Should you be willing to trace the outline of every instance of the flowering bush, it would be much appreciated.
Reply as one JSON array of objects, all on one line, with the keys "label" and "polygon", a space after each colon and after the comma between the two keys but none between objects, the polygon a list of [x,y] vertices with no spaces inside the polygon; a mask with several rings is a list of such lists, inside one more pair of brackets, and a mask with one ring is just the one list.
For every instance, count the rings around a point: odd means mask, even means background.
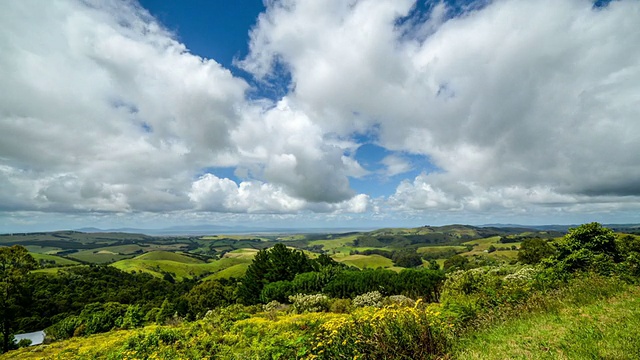
[{"label": "flowering bush", "polygon": [[346,318],[340,318],[330,319],[320,326],[308,359],[424,359],[430,359],[445,353],[450,326],[443,321],[437,305],[423,307],[419,300],[414,307],[390,306],[378,309],[370,307],[361,308],[355,311]]},{"label": "flowering bush", "polygon": [[296,294],[298,295],[289,296],[289,300],[292,304],[293,311],[297,313],[314,312],[324,311],[328,310],[329,306],[329,299],[326,295],[322,294],[315,294],[311,295],[303,294]]},{"label": "flowering bush", "polygon": [[352,300],[350,299],[333,299],[330,305],[330,312],[337,313],[350,313],[353,307]]},{"label": "flowering bush", "polygon": [[286,305],[283,304],[275,300],[272,301],[264,305],[263,306],[263,310],[266,312],[272,312],[281,311],[285,309],[286,309]]},{"label": "flowering bush", "polygon": [[386,305],[407,306],[414,306],[416,302],[412,299],[406,296],[402,295],[393,295],[384,299],[383,303]]},{"label": "flowering bush", "polygon": [[353,306],[358,307],[363,307],[368,306],[380,308],[382,305],[383,295],[378,291],[373,291],[355,297],[353,300]]}]

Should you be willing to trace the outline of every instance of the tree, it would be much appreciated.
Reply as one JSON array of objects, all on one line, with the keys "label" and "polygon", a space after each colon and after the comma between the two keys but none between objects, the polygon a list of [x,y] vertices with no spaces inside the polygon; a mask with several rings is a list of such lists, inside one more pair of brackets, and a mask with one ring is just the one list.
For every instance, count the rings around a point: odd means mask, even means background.
[{"label": "tree", "polygon": [[539,238],[529,238],[531,239],[526,239],[521,243],[520,250],[518,253],[518,261],[525,264],[536,264],[540,262],[544,258],[552,256],[555,252],[554,248],[550,245],[544,240]]},{"label": "tree", "polygon": [[412,268],[417,267],[422,265],[422,259],[417,253],[415,249],[411,249],[413,250],[408,250],[398,251],[393,254],[392,259],[395,266],[407,268]]},{"label": "tree", "polygon": [[184,297],[187,301],[189,312],[194,318],[201,318],[207,311],[217,307],[232,305],[235,301],[233,292],[234,290],[232,286],[226,286],[217,280],[208,280],[192,288]]},{"label": "tree", "polygon": [[593,252],[595,254],[602,254],[610,256],[618,259],[619,253],[616,243],[616,236],[612,230],[604,227],[600,224],[596,222],[586,224],[580,225],[579,227],[570,229],[568,233],[564,238],[563,248],[564,252],[574,252],[583,249]]},{"label": "tree", "polygon": [[36,267],[36,262],[24,247],[17,245],[9,247],[0,247],[0,329],[3,335],[2,351],[6,353],[11,345],[9,341],[12,330],[13,320],[14,316],[18,313],[21,307],[20,297],[24,294],[24,289],[23,285],[28,272]]},{"label": "tree", "polygon": [[279,281],[292,281],[297,274],[313,271],[313,263],[302,251],[290,249],[282,244],[276,244],[272,248],[260,250],[256,255],[247,270],[238,291],[239,299],[246,304],[255,304],[259,302],[259,298],[263,288],[266,284]]},{"label": "tree", "polygon": [[459,255],[455,255],[450,258],[446,260],[445,259],[444,266],[443,266],[445,271],[450,272],[458,270],[465,270],[469,268],[469,261],[467,257]]},{"label": "tree", "polygon": [[616,243],[616,237],[613,231],[596,222],[591,222],[570,230],[558,247],[559,251],[558,258],[560,268],[564,271],[572,272],[580,270],[590,270],[595,271],[601,274],[610,274],[616,263],[621,261],[621,255]]}]

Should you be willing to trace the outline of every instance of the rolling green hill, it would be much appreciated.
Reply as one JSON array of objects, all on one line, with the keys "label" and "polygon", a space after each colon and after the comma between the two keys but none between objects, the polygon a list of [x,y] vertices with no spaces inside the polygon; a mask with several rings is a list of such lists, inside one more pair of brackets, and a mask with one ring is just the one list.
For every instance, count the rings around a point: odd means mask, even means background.
[{"label": "rolling green hill", "polygon": [[183,254],[164,251],[154,251],[136,257],[115,262],[111,265],[121,270],[129,272],[133,271],[140,272],[145,272],[157,277],[163,277],[165,273],[170,273],[175,279],[191,278],[208,274],[215,275],[219,278],[233,276],[238,277],[240,273],[244,274],[242,267],[237,267],[224,273],[218,274],[222,271],[237,265],[248,265],[251,261],[253,256],[253,252],[246,251],[241,253],[236,253],[222,259],[209,262],[202,261]]},{"label": "rolling green hill", "polygon": [[38,262],[45,262],[51,264],[51,265],[62,266],[79,265],[80,263],[76,261],[58,256],[46,254],[36,253],[30,252],[30,255]]},{"label": "rolling green hill", "polygon": [[377,268],[390,268],[394,266],[392,260],[377,254],[371,255],[367,255],[355,254],[357,255],[352,255],[337,257],[333,258],[337,261],[345,264],[357,267],[361,269],[370,268],[374,269]]},{"label": "rolling green hill", "polygon": [[204,263],[204,261],[191,257],[185,254],[171,252],[165,251],[153,251],[143,254],[132,259],[133,260],[158,260],[173,261],[188,264],[199,264]]}]

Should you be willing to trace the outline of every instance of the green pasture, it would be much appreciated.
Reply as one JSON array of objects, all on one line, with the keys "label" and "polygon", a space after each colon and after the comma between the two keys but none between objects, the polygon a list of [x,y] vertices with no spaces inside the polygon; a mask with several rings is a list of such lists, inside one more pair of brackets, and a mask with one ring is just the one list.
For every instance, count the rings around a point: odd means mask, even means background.
[{"label": "green pasture", "polygon": [[76,261],[65,258],[58,256],[46,254],[29,252],[31,253],[29,254],[38,262],[42,260],[49,262],[54,261],[55,265],[60,266],[79,265],[80,263]]},{"label": "green pasture", "polygon": [[165,260],[172,261],[189,264],[195,264],[204,263],[204,261],[192,257],[185,254],[177,253],[166,251],[151,251],[133,258],[132,260]]},{"label": "green pasture", "polygon": [[[150,252],[131,259],[127,259],[116,262],[110,265],[122,270],[129,272],[134,271],[141,272],[145,272],[157,277],[162,277],[164,273],[170,273],[177,279],[191,278],[207,274],[220,272],[236,265],[248,265],[251,261],[252,257],[242,256],[231,256],[209,262],[205,262],[182,254],[160,251],[156,252]],[[240,273],[242,268],[239,267],[234,270],[228,270],[227,275]],[[224,274],[219,277],[227,276]]]},{"label": "green pasture", "polygon": [[338,251],[338,249],[343,249],[348,246],[353,245],[353,241],[361,235],[348,235],[350,236],[339,237],[334,239],[320,240],[315,240],[309,241],[309,246],[314,246],[318,245],[322,246],[323,250],[327,251],[331,251],[335,250]]},{"label": "green pasture", "polygon": [[250,263],[240,263],[242,264],[237,264],[223,269],[202,279],[202,281],[218,279],[238,278],[242,278],[245,274],[248,267],[249,267]]},{"label": "green pasture", "polygon": [[424,254],[437,252],[449,250],[453,250],[457,252],[465,252],[467,247],[463,246],[451,245],[452,246],[446,245],[437,245],[435,246],[423,246],[416,249],[417,253],[420,254]]},{"label": "green pasture", "polygon": [[240,258],[245,259],[252,260],[258,252],[259,250],[251,248],[245,248],[243,249],[239,249],[228,252],[224,255],[224,258]]},{"label": "green pasture", "polygon": [[342,263],[360,268],[360,269],[371,268],[390,268],[394,266],[392,260],[377,254],[371,255],[367,255],[355,254],[357,255],[352,255],[340,257],[336,257],[335,260]]},{"label": "green pasture", "polygon": [[73,253],[67,255],[67,257],[90,263],[101,264],[117,261],[128,258],[134,256],[130,254],[128,255],[119,254],[111,251],[106,248],[100,248],[98,249],[84,250]]},{"label": "green pasture", "polygon": [[499,236],[495,236],[491,237],[473,240],[465,242],[464,241],[463,245],[469,245],[474,246],[474,250],[480,250],[482,251],[487,249],[492,245],[496,246],[499,242],[500,238]]}]

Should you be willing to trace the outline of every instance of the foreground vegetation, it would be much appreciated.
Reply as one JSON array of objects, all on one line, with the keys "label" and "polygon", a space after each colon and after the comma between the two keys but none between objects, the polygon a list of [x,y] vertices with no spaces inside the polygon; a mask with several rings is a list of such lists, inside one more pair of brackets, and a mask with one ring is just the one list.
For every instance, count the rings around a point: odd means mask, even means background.
[{"label": "foreground vegetation", "polygon": [[[39,274],[25,275],[23,284],[49,295],[50,303],[44,301],[45,296],[33,298],[42,308],[55,304],[68,312],[47,317],[49,338],[59,340],[50,344],[8,352],[3,358],[41,358],[176,359],[180,358],[261,359],[336,359],[418,359],[451,358],[475,359],[512,358],[638,358],[640,314],[637,283],[640,276],[640,239],[630,235],[617,235],[594,222],[573,229],[562,239],[534,237],[512,234],[469,240],[467,233],[453,240],[459,245],[433,244],[437,251],[451,251],[446,246],[457,247],[441,267],[434,261],[415,256],[424,243],[417,242],[409,253],[390,245],[418,238],[373,236],[354,238],[370,247],[364,256],[375,255],[406,266],[395,271],[382,269],[362,270],[337,261],[340,257],[325,253],[311,257],[282,243],[254,252],[243,278],[199,281],[194,278],[157,277],[144,273],[129,274],[110,266],[71,267],[55,276]],[[152,261],[154,257],[181,259],[181,255],[146,254],[141,260]],[[503,251],[516,251],[501,261],[485,255]],[[26,314],[42,313],[34,308],[18,309],[23,316],[14,320],[26,321]],[[477,251],[478,246],[486,247],[480,256],[466,255],[463,251]],[[92,291],[98,284],[110,284],[107,291]],[[208,263],[200,259],[185,261],[199,266]],[[74,291],[77,296],[66,299],[63,294]],[[506,243],[505,250],[489,249]],[[386,245],[375,249],[374,242]]]}]

